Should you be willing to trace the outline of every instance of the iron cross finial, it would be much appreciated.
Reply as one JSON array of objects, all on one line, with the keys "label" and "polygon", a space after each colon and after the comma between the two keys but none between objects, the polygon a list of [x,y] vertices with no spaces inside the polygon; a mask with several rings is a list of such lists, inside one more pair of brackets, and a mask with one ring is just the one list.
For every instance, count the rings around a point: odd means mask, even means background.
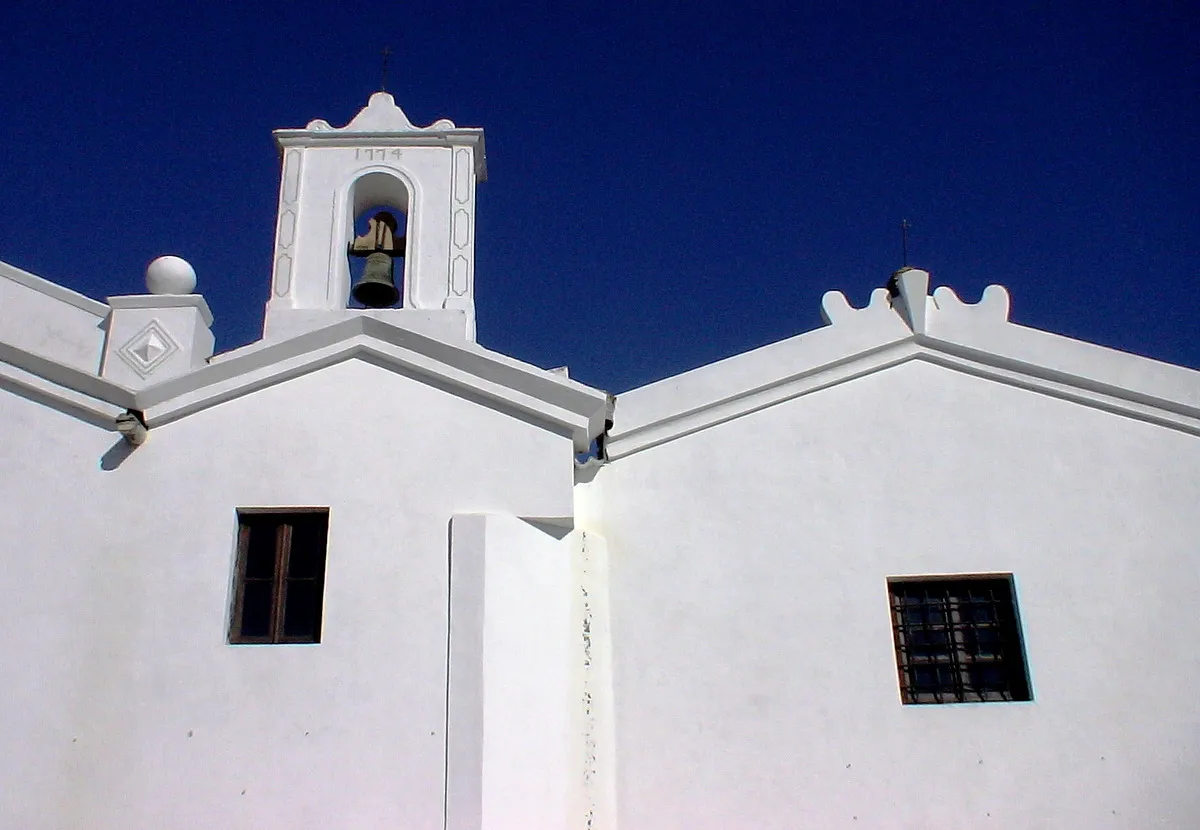
[{"label": "iron cross finial", "polygon": [[389,59],[392,54],[392,52],[389,46],[385,46],[381,51],[381,78],[380,91],[386,92],[387,75],[388,71]]},{"label": "iron cross finial", "polygon": [[908,266],[908,232],[911,226],[907,219],[902,219],[900,226],[902,234],[902,266]]}]

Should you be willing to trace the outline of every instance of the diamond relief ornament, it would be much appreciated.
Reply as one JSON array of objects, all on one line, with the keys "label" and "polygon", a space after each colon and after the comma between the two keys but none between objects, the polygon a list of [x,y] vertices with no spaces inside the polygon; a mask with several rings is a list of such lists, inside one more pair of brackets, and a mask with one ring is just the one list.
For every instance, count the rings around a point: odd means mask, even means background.
[{"label": "diamond relief ornament", "polygon": [[179,350],[179,346],[156,320],[152,321],[117,350],[118,354],[136,372],[143,377],[147,377],[170,356]]}]

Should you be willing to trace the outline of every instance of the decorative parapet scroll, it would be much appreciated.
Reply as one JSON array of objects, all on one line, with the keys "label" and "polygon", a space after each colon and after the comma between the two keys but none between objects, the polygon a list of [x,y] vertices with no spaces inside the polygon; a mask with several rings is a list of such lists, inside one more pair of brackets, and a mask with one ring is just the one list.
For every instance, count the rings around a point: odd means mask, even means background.
[{"label": "decorative parapet scroll", "polygon": [[323,119],[314,119],[307,124],[306,129],[314,131],[376,132],[433,132],[456,129],[455,123],[449,119],[440,119],[426,127],[420,127],[414,124],[396,103],[392,95],[386,92],[380,91],[371,95],[367,106],[358,112],[351,121],[343,127],[337,129]]},{"label": "decorative parapet scroll", "polygon": [[888,288],[878,288],[873,291],[867,305],[862,308],[853,308],[841,291],[827,291],[821,301],[823,319],[831,326],[882,324],[898,315],[915,335],[926,335],[939,318],[948,323],[988,324],[1007,323],[1010,304],[1008,292],[1002,285],[988,285],[978,303],[964,303],[950,287],[941,286],[928,296],[929,273],[920,269],[904,268],[893,275]]},{"label": "decorative parapet scroll", "polygon": [[983,323],[1001,323],[1008,322],[1010,307],[1010,297],[1003,285],[991,284],[985,288],[979,301],[973,304],[963,302],[949,286],[940,286],[933,293],[933,302],[939,314],[946,314]]},{"label": "decorative parapet scroll", "polygon": [[856,310],[841,291],[831,290],[824,294],[821,301],[822,317],[829,326],[861,321],[865,318],[876,318],[890,316],[891,306],[888,289],[884,288],[876,288],[872,292],[867,306]]}]

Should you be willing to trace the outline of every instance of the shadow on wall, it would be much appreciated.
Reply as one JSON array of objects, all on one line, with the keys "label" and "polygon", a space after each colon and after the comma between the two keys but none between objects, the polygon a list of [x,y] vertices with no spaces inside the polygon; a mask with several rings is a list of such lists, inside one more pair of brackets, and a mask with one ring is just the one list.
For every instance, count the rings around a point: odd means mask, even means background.
[{"label": "shadow on wall", "polygon": [[116,470],[132,452],[134,448],[122,437],[104,453],[100,460],[100,469],[107,471]]}]

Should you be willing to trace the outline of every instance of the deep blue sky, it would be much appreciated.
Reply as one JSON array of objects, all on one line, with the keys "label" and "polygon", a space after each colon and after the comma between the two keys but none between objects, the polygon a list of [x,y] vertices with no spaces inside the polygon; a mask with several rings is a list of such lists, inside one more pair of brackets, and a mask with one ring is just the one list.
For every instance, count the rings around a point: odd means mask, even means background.
[{"label": "deep blue sky", "polygon": [[972,302],[990,281],[1009,287],[1017,322],[1200,368],[1200,6],[1193,1],[1137,2],[590,3],[85,3],[9,0],[0,21],[0,258],[95,297],[142,292],[144,265],[157,254],[176,253],[192,261],[215,316],[219,351],[256,339],[268,290],[279,164],[269,131],[321,118],[344,125],[379,84],[379,48],[395,50],[389,88],[416,123],[443,117],[486,128],[490,179],[478,189],[477,304],[481,344],[543,366],[570,365],[576,378],[617,392],[818,326],[820,294],[837,287],[859,306],[899,263],[899,219],[913,223],[910,260]]}]

